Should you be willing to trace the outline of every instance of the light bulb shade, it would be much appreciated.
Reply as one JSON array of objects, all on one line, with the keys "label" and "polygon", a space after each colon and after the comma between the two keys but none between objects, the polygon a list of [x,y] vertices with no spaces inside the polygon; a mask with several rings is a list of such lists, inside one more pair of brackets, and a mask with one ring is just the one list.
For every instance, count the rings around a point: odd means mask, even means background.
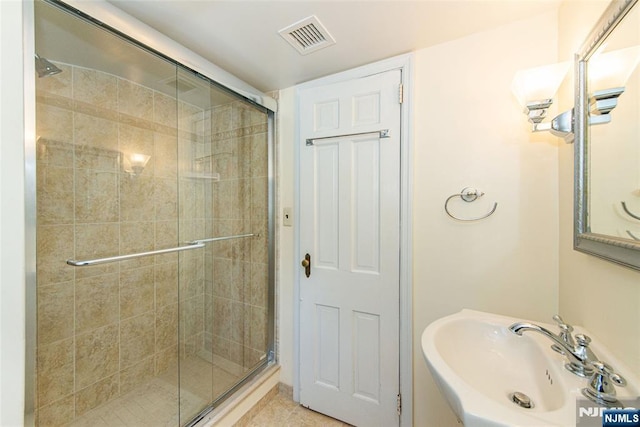
[{"label": "light bulb shade", "polygon": [[130,157],[131,166],[134,167],[140,167],[144,168],[148,162],[151,156],[147,155],[138,153],[132,153]]},{"label": "light bulb shade", "polygon": [[600,90],[617,87],[624,87],[626,83],[640,61],[640,46],[636,46],[603,53],[597,53],[588,61],[589,93]]},{"label": "light bulb shade", "polygon": [[125,157],[125,171],[133,174],[134,175],[139,175],[143,171],[151,157],[152,156],[139,153],[132,153]]},{"label": "light bulb shade", "polygon": [[518,71],[513,79],[511,89],[521,106],[525,107],[529,102],[550,99],[554,97],[560,85],[564,79],[570,67],[570,62],[565,62],[527,69]]}]

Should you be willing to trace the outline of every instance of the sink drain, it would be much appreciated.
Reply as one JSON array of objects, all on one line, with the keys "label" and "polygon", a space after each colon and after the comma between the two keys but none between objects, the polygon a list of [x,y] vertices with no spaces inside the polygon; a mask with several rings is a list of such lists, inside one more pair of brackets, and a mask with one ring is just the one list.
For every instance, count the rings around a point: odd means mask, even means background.
[{"label": "sink drain", "polygon": [[523,408],[529,409],[533,407],[533,403],[529,396],[521,392],[515,392],[510,395],[510,400],[514,403]]}]

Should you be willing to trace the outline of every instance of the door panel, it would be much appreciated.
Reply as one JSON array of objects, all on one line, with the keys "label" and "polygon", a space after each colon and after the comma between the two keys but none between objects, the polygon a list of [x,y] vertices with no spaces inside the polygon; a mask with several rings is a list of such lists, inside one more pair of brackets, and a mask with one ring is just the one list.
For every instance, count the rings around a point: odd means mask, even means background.
[{"label": "door panel", "polygon": [[354,395],[362,399],[369,399],[374,403],[379,404],[380,398],[379,381],[380,383],[380,360],[379,356],[380,350],[380,316],[368,313],[354,311],[353,315],[354,335],[353,333],[354,365]]},{"label": "door panel", "polygon": [[[300,269],[300,379],[301,383],[300,396],[303,405],[355,425],[388,426],[397,425],[396,399],[399,391],[399,280],[400,108],[398,90],[401,79],[400,71],[392,71],[356,80],[310,89],[300,92],[301,140],[317,138],[301,148],[300,162],[300,225],[300,250],[311,255],[311,274],[308,279]],[[382,137],[382,129],[389,129],[389,137]]]},{"label": "door panel", "polygon": [[338,390],[340,386],[339,358],[340,352],[339,332],[340,326],[340,308],[334,307],[318,304],[316,304],[316,312],[317,324],[315,342],[319,344],[316,347],[317,352],[316,357],[317,362],[316,366],[315,381],[319,384]]},{"label": "door panel", "polygon": [[339,145],[335,143],[319,147],[315,160],[314,170],[316,175],[315,180],[317,196],[317,203],[315,203],[315,224],[317,240],[317,268],[338,269],[339,248],[338,221],[339,197],[338,177],[339,157]]},{"label": "door panel", "polygon": [[352,165],[352,179],[351,198],[353,205],[350,221],[352,225],[351,258],[352,263],[351,271],[360,272],[379,273],[379,255],[380,225],[379,221],[380,199],[380,191],[379,186],[380,174],[379,147],[377,139],[369,139],[356,142],[353,146]]}]

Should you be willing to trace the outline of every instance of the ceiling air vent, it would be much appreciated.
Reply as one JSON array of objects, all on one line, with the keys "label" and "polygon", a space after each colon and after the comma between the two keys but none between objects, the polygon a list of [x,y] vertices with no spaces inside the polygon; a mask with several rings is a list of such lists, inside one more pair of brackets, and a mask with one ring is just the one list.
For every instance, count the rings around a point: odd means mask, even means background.
[{"label": "ceiling air vent", "polygon": [[320,22],[316,16],[310,16],[295,23],[279,31],[279,34],[301,54],[305,55],[323,48],[327,47],[336,43],[333,38]]}]

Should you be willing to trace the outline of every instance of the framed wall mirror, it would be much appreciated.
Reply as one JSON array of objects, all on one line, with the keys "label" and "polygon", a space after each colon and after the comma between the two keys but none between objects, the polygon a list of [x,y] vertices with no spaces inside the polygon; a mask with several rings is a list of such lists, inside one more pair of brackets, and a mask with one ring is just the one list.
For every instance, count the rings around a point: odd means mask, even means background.
[{"label": "framed wall mirror", "polygon": [[640,66],[640,7],[637,0],[613,0],[590,34],[576,57],[575,144],[575,194],[574,249],[640,270]]}]

